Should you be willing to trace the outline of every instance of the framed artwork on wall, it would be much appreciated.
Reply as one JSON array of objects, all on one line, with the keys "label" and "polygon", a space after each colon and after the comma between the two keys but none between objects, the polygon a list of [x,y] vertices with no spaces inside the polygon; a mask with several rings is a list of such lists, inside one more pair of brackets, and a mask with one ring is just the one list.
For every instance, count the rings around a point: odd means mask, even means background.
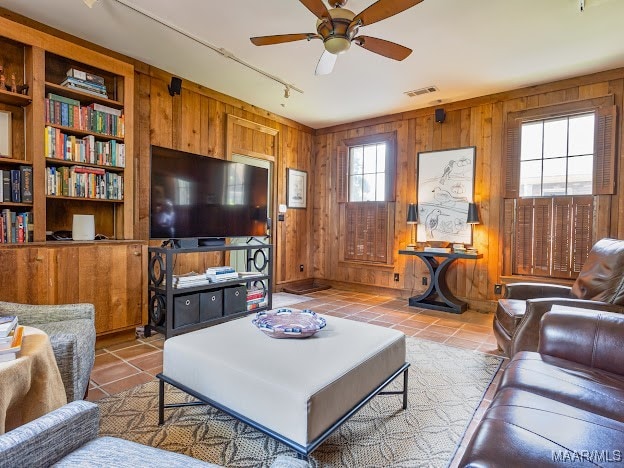
[{"label": "framed artwork on wall", "polygon": [[418,239],[425,242],[434,241],[443,241],[454,243],[472,244],[472,231],[467,223],[468,204],[473,202],[473,198],[475,171],[475,147],[462,148],[438,151],[422,152],[418,153]]},{"label": "framed artwork on wall", "polygon": [[11,157],[12,148],[11,141],[12,129],[11,112],[0,110],[0,157]]},{"label": "framed artwork on wall", "polygon": [[287,170],[287,204],[289,208],[307,208],[307,172],[289,168]]}]

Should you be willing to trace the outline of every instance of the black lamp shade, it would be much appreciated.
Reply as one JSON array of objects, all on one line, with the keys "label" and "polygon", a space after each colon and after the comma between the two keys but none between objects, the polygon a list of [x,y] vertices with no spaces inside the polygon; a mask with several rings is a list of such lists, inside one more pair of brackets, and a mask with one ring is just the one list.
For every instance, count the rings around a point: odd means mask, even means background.
[{"label": "black lamp shade", "polygon": [[469,203],[466,223],[469,224],[478,224],[481,222],[480,221],[476,203]]},{"label": "black lamp shade", "polygon": [[410,224],[417,224],[418,222],[417,204],[409,204],[408,208],[407,219],[407,223]]}]

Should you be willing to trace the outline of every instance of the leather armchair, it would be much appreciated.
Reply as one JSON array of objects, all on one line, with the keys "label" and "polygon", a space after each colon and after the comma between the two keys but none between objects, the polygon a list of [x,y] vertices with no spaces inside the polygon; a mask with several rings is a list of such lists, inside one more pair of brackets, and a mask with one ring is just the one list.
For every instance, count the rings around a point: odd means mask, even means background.
[{"label": "leather armchair", "polygon": [[604,238],[597,242],[590,252],[587,260],[572,287],[543,283],[516,283],[507,285],[505,298],[499,300],[493,323],[493,327],[499,348],[510,358],[519,351],[536,351],[538,347],[540,321],[543,315],[550,310],[553,305],[560,305],[613,312],[624,313],[624,240]]}]

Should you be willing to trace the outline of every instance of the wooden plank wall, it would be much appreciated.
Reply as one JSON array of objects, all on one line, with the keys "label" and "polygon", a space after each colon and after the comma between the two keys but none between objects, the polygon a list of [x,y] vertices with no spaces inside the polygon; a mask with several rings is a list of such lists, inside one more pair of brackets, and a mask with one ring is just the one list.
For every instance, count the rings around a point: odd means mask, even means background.
[{"label": "wooden plank wall", "polygon": [[[312,129],[256,108],[248,104],[184,80],[181,95],[172,97],[167,89],[171,76],[157,69],[138,65],[135,79],[136,115],[135,131],[137,148],[135,215],[135,239],[149,239],[150,145],[157,145],[213,157],[225,158],[227,136],[226,132],[227,114],[231,115],[278,130],[277,148],[266,134],[236,126],[232,138],[234,150],[268,154],[276,157],[274,181],[277,186],[277,195],[274,206],[274,214],[278,204],[286,204],[286,178],[287,168],[294,168],[308,172],[308,184],[311,188],[314,180],[311,168],[313,137]],[[308,209],[288,210],[284,222],[274,222],[273,236],[275,261],[280,263],[276,284],[284,283],[309,278],[311,273],[312,207],[310,202]],[[215,257],[184,255],[176,267],[178,271],[200,270],[215,261]],[[299,271],[299,264],[304,264],[304,272]]]},{"label": "wooden plank wall", "polygon": [[[476,178],[474,198],[479,205],[481,224],[474,227],[474,244],[484,255],[480,261],[459,261],[449,272],[449,283],[457,296],[467,298],[472,307],[484,310],[491,309],[494,298],[494,284],[501,282],[503,258],[502,231],[503,194],[502,185],[502,155],[506,117],[507,113],[532,107],[559,103],[613,94],[618,108],[620,159],[618,167],[618,186],[624,179],[624,163],[622,147],[622,117],[624,70],[620,69],[441,106],[447,111],[445,123],[435,123],[433,107],[325,129],[317,130],[314,143],[313,163],[316,181],[313,191],[314,212],[313,221],[313,248],[314,276],[340,284],[346,282],[356,289],[389,288],[385,291],[405,298],[423,290],[422,277],[427,275],[425,266],[417,258],[398,256],[398,250],[405,247],[411,236],[406,222],[407,204],[416,202],[417,152],[476,146]],[[394,269],[350,265],[339,261],[339,244],[342,235],[339,231],[339,205],[336,201],[335,160],[336,149],[345,138],[397,130],[397,188],[394,249]],[[601,198],[597,215],[600,234],[624,238],[624,216],[618,216],[624,209],[624,198],[618,189],[618,195]],[[395,272],[400,274],[400,282],[394,282],[392,277]]]}]

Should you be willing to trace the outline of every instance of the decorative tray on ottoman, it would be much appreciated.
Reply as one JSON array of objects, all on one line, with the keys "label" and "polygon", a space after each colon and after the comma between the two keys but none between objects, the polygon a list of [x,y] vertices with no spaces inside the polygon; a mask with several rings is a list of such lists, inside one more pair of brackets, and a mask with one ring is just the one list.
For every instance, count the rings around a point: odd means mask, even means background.
[{"label": "decorative tray on ottoman", "polygon": [[302,311],[295,309],[282,308],[274,310],[258,312],[252,323],[263,332],[267,335],[273,338],[306,338],[311,336],[326,326],[326,320],[312,311],[307,309]]}]

